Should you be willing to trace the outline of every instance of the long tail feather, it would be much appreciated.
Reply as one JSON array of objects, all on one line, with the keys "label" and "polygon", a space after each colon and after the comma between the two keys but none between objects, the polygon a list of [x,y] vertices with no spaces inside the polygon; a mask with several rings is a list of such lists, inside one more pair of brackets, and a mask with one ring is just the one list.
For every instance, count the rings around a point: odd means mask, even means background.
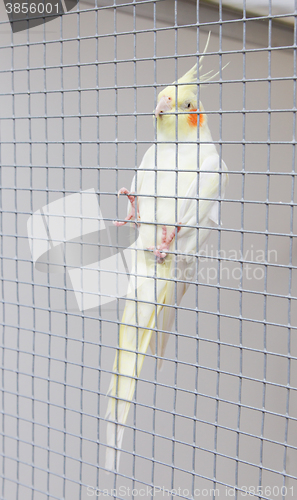
[{"label": "long tail feather", "polygon": [[[152,331],[155,327],[155,308],[153,304],[149,304],[151,312],[146,328],[142,328],[135,326],[130,326],[126,323],[135,324],[135,305],[133,301],[127,301],[123,315],[119,338],[119,349],[115,358],[112,377],[108,393],[110,397],[106,414],[107,424],[107,443],[105,467],[109,470],[118,470],[124,430],[131,402],[134,396],[136,379],[140,374],[146,352],[148,348],[152,335]],[[166,290],[166,286],[164,286],[158,299],[159,304],[163,303]],[[163,306],[157,305],[157,317]],[[139,304],[137,309],[141,309],[141,304]]]}]

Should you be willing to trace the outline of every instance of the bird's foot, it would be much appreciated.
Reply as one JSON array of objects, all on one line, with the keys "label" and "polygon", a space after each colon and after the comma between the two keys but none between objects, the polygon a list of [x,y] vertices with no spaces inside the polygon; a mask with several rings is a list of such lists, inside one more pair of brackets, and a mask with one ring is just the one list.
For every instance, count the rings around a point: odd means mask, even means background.
[{"label": "bird's foot", "polygon": [[[119,196],[122,194],[128,195],[127,196],[131,204],[131,209],[129,214],[125,219],[125,221],[115,221],[112,223],[116,226],[122,226],[126,224],[128,222],[133,219],[135,219],[135,195],[132,194],[124,187],[119,190],[118,195]],[[140,216],[138,206],[137,208],[137,212],[136,225],[140,220]]]},{"label": "bird's foot", "polygon": [[[170,245],[174,238],[176,233],[175,234],[175,229],[172,230],[168,236],[167,235],[167,230],[166,226],[162,226],[162,233],[161,244],[156,247],[149,247],[149,250],[152,250],[157,259],[158,264],[159,263],[163,263],[166,257],[169,250]],[[177,233],[180,231],[181,227],[177,225]]]}]

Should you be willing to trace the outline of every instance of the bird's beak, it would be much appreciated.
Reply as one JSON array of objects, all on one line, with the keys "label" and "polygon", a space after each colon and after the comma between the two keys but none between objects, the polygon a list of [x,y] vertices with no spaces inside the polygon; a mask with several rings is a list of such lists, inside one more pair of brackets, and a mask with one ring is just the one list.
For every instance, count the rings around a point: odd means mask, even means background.
[{"label": "bird's beak", "polygon": [[155,114],[156,118],[162,113],[169,111],[172,109],[172,102],[171,104],[172,98],[167,96],[162,96],[155,110]]}]

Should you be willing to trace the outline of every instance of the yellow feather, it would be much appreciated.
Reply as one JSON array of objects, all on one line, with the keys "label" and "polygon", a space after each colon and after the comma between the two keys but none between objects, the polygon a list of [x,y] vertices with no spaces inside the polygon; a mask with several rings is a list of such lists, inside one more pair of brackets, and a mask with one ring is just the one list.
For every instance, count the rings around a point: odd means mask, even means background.
[{"label": "yellow feather", "polygon": [[[157,298],[158,307],[153,304],[148,304],[147,311],[149,308],[149,318],[146,322],[146,328],[137,327],[135,309],[136,309],[134,300],[127,300],[122,319],[119,336],[119,348],[114,361],[112,378],[107,395],[110,397],[105,418],[108,422],[107,427],[107,435],[106,468],[109,470],[118,469],[121,448],[125,424],[127,419],[130,406],[135,390],[135,380],[140,374],[144,360],[155,326],[155,320],[158,316],[161,310],[166,297],[167,282],[163,279],[160,286],[161,290]],[[145,281],[142,286],[137,288],[138,308],[139,315],[141,312],[141,308],[147,305],[141,303],[142,294],[145,290],[147,284]],[[160,267],[160,275],[164,277],[171,259],[169,258],[165,265]],[[154,261],[149,254],[148,263]],[[142,251],[140,255],[140,260],[143,258]]]}]

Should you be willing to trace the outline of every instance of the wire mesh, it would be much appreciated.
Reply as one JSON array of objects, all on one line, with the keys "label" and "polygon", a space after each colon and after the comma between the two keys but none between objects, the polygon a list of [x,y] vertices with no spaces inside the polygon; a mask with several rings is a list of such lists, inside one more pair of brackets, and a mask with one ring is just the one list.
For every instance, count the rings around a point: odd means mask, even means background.
[{"label": "wire mesh", "polygon": [[[296,200],[295,192],[296,96],[296,3],[279,13],[275,2],[268,0],[265,12],[253,13],[249,1],[245,0],[233,11],[220,0],[216,3],[175,0],[111,1],[98,0],[64,5],[65,14],[38,26],[30,19],[24,30],[14,32],[2,4],[0,53],[1,147],[1,255],[2,332],[1,349],[1,499],[84,499],[103,496],[120,499],[141,497],[172,498],[238,498],[286,499],[296,497],[296,438],[297,416],[296,381]],[[216,77],[197,88],[218,154],[228,164],[229,184],[224,197],[219,191],[219,226],[202,226],[212,232],[204,248],[199,248],[200,226],[192,225],[196,235],[196,251],[188,255],[198,268],[190,279],[179,276],[177,265],[168,281],[174,284],[174,318],[165,354],[162,371],[158,370],[159,352],[156,347],[146,353],[142,370],[138,377],[125,431],[119,470],[105,474],[107,392],[115,356],[118,351],[125,297],[134,258],[136,284],[143,278],[131,246],[139,234],[135,224],[115,228],[112,221],[126,219],[126,200],[116,197],[119,189],[130,184],[135,174],[135,193],[139,189],[140,163],[148,147],[153,145],[155,162],[152,198],[155,214],[154,247],[157,243],[158,180],[163,172],[158,157],[155,111],[158,93],[189,70],[201,58],[209,30],[212,34],[203,63],[203,71],[215,70]],[[174,193],[167,200],[174,200],[175,219],[178,223],[178,155],[183,142],[175,135]],[[156,325],[159,303],[156,279],[152,298],[145,300],[136,293],[135,314],[137,321],[143,304],[153,303]],[[182,301],[178,303],[178,284],[190,285]],[[193,199],[199,220],[199,173],[197,191]],[[198,167],[201,144],[198,126],[196,139]],[[177,231],[171,253],[179,257]],[[161,324],[151,330],[157,346]],[[142,197],[136,197],[136,212]]]}]

